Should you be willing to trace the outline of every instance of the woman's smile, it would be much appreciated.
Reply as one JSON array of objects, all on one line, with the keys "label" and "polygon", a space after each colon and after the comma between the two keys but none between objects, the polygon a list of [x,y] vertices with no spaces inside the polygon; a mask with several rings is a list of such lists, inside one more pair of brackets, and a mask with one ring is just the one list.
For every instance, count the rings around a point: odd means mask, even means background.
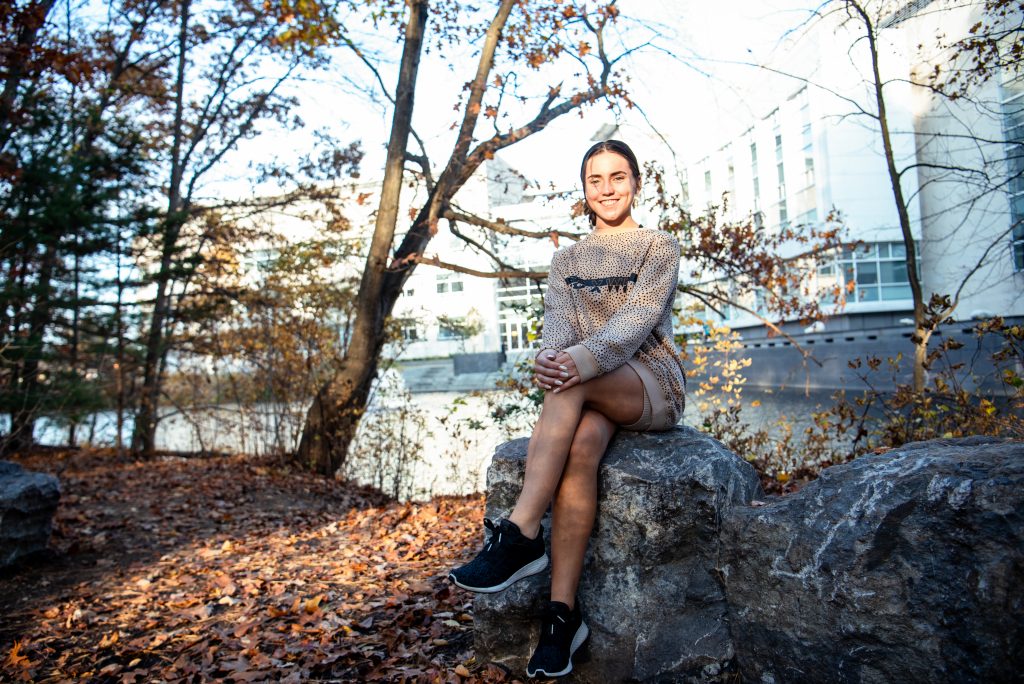
[{"label": "woman's smile", "polygon": [[610,152],[597,153],[588,160],[585,178],[586,199],[596,216],[596,229],[621,228],[636,227],[631,215],[631,207],[636,191],[636,181],[633,177],[628,161],[620,155]]}]

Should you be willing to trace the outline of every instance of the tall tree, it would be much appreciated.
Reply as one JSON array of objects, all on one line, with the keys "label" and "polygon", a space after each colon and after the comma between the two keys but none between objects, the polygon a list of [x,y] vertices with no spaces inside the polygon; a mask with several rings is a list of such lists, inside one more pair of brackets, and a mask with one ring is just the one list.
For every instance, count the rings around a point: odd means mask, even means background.
[{"label": "tall tree", "polygon": [[[922,74],[914,67],[909,74],[884,76],[881,69],[882,49],[878,41],[881,22],[897,25],[891,18],[900,9],[886,2],[873,7],[860,0],[843,0],[844,9],[863,31],[870,61],[869,83],[873,97],[873,112],[882,141],[887,171],[906,252],[906,267],[913,300],[914,344],[912,379],[915,392],[924,392],[929,361],[928,345],[938,326],[955,314],[970,280],[1006,257],[1009,246],[1007,238],[1014,230],[1012,212],[1002,212],[1006,227],[984,238],[988,242],[978,258],[965,269],[951,292],[926,292],[918,264],[920,250],[908,211],[912,198],[903,191],[904,178],[916,173],[924,190],[930,184],[947,188],[951,199],[941,212],[963,211],[963,224],[985,222],[982,214],[972,210],[994,194],[1002,202],[1010,188],[1020,183],[1024,165],[1006,157],[1006,140],[1001,137],[1003,111],[996,87],[982,92],[987,81],[1006,75],[1010,81],[1019,73],[1024,5],[996,0],[989,0],[981,7],[981,16],[973,31],[987,25],[987,51],[972,50],[974,36],[969,33],[951,45],[938,44],[923,55],[932,67]],[[959,117],[964,107],[986,109],[991,115],[974,120],[965,133],[954,130],[927,130],[920,124],[915,131],[917,157],[909,163],[900,163],[893,150],[893,134],[887,104],[886,85],[909,80],[914,88],[929,92],[928,110],[947,109]],[[941,1],[931,12],[951,12],[962,8]],[[959,231],[940,237],[945,240],[969,238]],[[964,153],[963,140],[980,152],[978,156]],[[982,123],[995,121],[984,131]],[[934,214],[921,220],[935,219]]]},{"label": "tall tree", "polygon": [[[4,449],[20,449],[32,444],[35,420],[41,412],[60,410],[75,393],[63,391],[80,384],[74,343],[77,327],[85,308],[95,305],[93,298],[81,296],[84,276],[95,273],[93,266],[110,246],[118,203],[144,194],[143,161],[148,143],[141,126],[126,112],[137,100],[137,90],[147,79],[137,77],[129,89],[123,77],[128,67],[119,50],[134,40],[132,32],[122,25],[94,27],[82,23],[71,13],[64,13],[59,26],[49,13],[52,3],[29,3],[0,12],[3,47],[9,58],[0,116],[0,262],[6,276],[0,283],[0,336],[5,352],[0,360],[0,402],[11,415],[11,430],[4,441]],[[137,3],[138,18],[155,4]],[[63,339],[70,342],[71,355],[59,353]]]},{"label": "tall tree", "polygon": [[202,215],[212,209],[198,199],[204,183],[219,169],[219,165],[240,142],[258,135],[258,123],[270,119],[287,126],[295,99],[282,94],[284,86],[304,67],[322,66],[324,57],[312,40],[304,49],[296,49],[294,41],[287,39],[286,18],[244,0],[220,4],[180,0],[171,7],[176,27],[173,47],[167,50],[169,68],[167,105],[158,124],[169,143],[163,169],[165,209],[148,240],[152,266],[149,279],[154,292],[147,326],[142,382],[132,441],[132,450],[143,455],[153,453],[159,414],[159,400],[170,348],[168,342],[177,323],[177,307],[186,293],[211,236],[204,236]]},{"label": "tall tree", "polygon": [[[913,388],[920,393],[926,388],[930,341],[939,326],[957,313],[968,290],[984,278],[999,280],[992,274],[1009,270],[1011,235],[1023,235],[1018,215],[1006,198],[1024,186],[1018,127],[1003,128],[1004,116],[1021,118],[1021,104],[1011,104],[1009,113],[1001,101],[999,79],[1019,90],[1024,6],[1010,0],[986,0],[982,3],[960,3],[947,0],[911,4],[888,0],[828,0],[811,13],[810,31],[833,31],[851,40],[831,40],[838,56],[849,56],[861,77],[866,97],[847,91],[837,93],[832,84],[758,65],[832,94],[853,108],[843,116],[866,118],[880,138],[884,168],[905,251],[905,265],[913,306]],[[943,273],[939,293],[922,272],[922,248],[936,254],[945,249],[960,255],[957,273]],[[893,101],[904,107],[908,87],[918,109],[908,129],[894,113]],[[923,21],[927,36],[908,38],[899,31]],[[909,158],[898,151],[900,138],[914,140]],[[931,208],[920,211],[920,225],[915,225],[914,209],[927,197]],[[936,227],[941,220],[954,227],[941,232]],[[907,39],[917,43],[916,48],[900,44]],[[931,225],[925,236],[920,226]]]},{"label": "tall tree", "polygon": [[[385,322],[415,265],[424,259],[423,254],[442,219],[453,220],[456,215],[452,200],[480,165],[498,151],[543,130],[552,120],[602,99],[626,98],[621,81],[613,67],[629,50],[611,56],[606,28],[620,15],[615,3],[501,0],[480,35],[480,46],[475,71],[466,86],[456,140],[440,173],[436,175],[425,150],[419,155],[408,155],[420,168],[420,176],[426,184],[426,196],[399,245],[393,245],[397,218],[388,208],[387,220],[376,222],[374,239],[359,292],[349,347],[340,371],[318,391],[310,407],[297,454],[298,461],[329,476],[344,462],[376,373],[385,338]],[[544,65],[566,59],[582,65],[582,83],[573,93],[563,94],[564,84],[550,86],[538,111],[526,122],[500,129],[497,124],[507,112],[513,86],[505,75],[493,73],[498,57],[513,70],[517,64],[539,71]],[[415,70],[405,68],[405,58],[394,98],[396,112],[408,105],[417,86]],[[433,13],[447,22],[465,20],[460,14],[474,10],[449,2]],[[407,25],[411,26],[413,12],[428,12],[426,3],[409,2]],[[490,118],[495,122],[493,134],[481,134],[479,126]],[[388,207],[398,196],[382,196],[381,207]]]}]

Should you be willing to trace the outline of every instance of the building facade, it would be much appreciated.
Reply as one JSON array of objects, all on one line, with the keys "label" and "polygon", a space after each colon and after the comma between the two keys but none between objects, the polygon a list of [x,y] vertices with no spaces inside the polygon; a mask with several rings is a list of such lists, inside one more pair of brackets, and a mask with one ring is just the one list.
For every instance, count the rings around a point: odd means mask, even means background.
[{"label": "building facade", "polygon": [[[831,318],[824,325],[837,330],[904,324],[913,306],[907,273],[905,245],[883,147],[870,78],[871,62],[862,24],[839,12],[818,22],[788,48],[771,72],[788,74],[768,81],[785,96],[742,131],[698,159],[687,160],[683,174],[683,195],[693,213],[702,213],[708,206],[727,207],[723,218],[732,221],[750,220],[767,232],[793,226],[821,226],[827,217],[837,218],[861,247],[843,251],[819,266],[810,283],[808,296],[818,298]],[[937,36],[963,37],[981,18],[982,5],[918,0],[894,8],[877,20],[878,54],[895,162],[918,256],[923,292],[958,296],[957,318],[1024,315],[1024,251],[1022,159],[1022,84],[1019,76],[999,73],[956,101],[911,83],[924,81],[934,64],[951,59],[949,49],[928,49]],[[760,320],[736,308],[727,308],[721,317],[708,310],[706,315],[755,334]],[[749,308],[764,309],[759,293],[740,293]]]}]

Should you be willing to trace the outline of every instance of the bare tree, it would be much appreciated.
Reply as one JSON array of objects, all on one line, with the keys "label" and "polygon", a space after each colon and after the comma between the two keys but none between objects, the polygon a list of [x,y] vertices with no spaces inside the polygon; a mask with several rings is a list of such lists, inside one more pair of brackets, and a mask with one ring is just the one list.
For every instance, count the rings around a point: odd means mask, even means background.
[{"label": "bare tree", "polygon": [[[365,268],[348,350],[340,371],[319,390],[310,407],[297,454],[298,461],[325,474],[333,474],[344,461],[376,373],[385,338],[385,325],[405,282],[421,259],[442,218],[454,219],[454,197],[482,163],[498,151],[539,132],[557,118],[599,100],[626,96],[613,67],[629,50],[613,56],[608,52],[607,29],[620,14],[615,3],[570,2],[501,0],[483,32],[475,71],[466,86],[457,137],[447,160],[437,175],[426,153],[406,156],[419,166],[419,174],[426,184],[427,194],[400,243],[394,247],[395,220],[390,218],[382,223],[378,214],[373,244]],[[538,69],[546,63],[571,58],[584,68],[584,81],[577,90],[564,95],[563,84],[552,85],[536,113],[527,121],[500,130],[497,123],[508,100],[515,97],[508,77],[493,73],[498,50],[508,59],[526,67]],[[415,71],[405,69],[404,59],[396,96],[396,117],[404,95],[416,89]],[[494,133],[479,137],[479,124],[494,118]],[[426,3],[410,3],[410,12],[428,10]],[[382,197],[382,208],[396,200],[386,195]],[[471,219],[481,225],[483,219]]]},{"label": "bare tree", "polygon": [[[999,0],[967,5],[947,1],[897,3],[890,0],[827,0],[818,7],[804,27],[813,31],[840,27],[855,34],[850,46],[833,40],[834,49],[847,52],[856,63],[858,50],[863,49],[867,64],[863,79],[868,99],[861,103],[855,93],[837,92],[832,85],[763,65],[757,67],[799,80],[838,97],[852,108],[846,116],[866,118],[880,137],[886,174],[905,250],[906,271],[913,303],[913,388],[919,392],[925,389],[929,357],[928,344],[939,325],[953,317],[970,285],[1009,265],[1010,235],[1019,230],[1019,218],[1014,218],[1007,201],[1008,192],[1021,182],[1020,145],[1009,152],[1011,141],[1002,135],[1003,108],[993,78],[1019,79],[1023,11],[1019,3]],[[922,39],[915,53],[896,60],[906,70],[887,74],[884,64],[892,45],[884,40],[886,32],[910,20],[934,21],[958,11],[956,22],[963,22],[968,11],[977,21],[967,34],[950,40],[943,34]],[[925,197],[930,199],[919,220],[933,225],[940,219],[953,225],[943,233],[923,237],[933,254],[942,249],[958,253],[958,273],[942,273],[942,284],[929,286],[929,273],[921,274],[921,239],[916,233],[911,208]],[[907,87],[921,103],[912,130],[899,129],[890,110],[891,90]],[[895,152],[897,136],[913,137],[915,154],[911,160],[903,159]],[[963,255],[966,245],[977,246],[969,257]],[[999,222],[1001,228],[980,228]],[[948,291],[934,292],[935,286]]]}]

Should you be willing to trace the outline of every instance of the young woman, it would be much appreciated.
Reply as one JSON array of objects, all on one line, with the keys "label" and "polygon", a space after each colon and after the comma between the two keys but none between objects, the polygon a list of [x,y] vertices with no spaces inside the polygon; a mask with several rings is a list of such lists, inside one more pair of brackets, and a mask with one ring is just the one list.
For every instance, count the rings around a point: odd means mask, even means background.
[{"label": "young woman", "polygon": [[593,145],[583,158],[581,173],[592,234],[554,254],[545,295],[542,351],[536,356],[533,381],[546,390],[542,411],[529,443],[524,485],[511,516],[496,523],[485,519],[491,537],[473,561],[450,572],[450,579],[458,586],[477,592],[499,592],[523,578],[543,571],[549,565],[541,530],[541,519],[551,504],[551,592],[539,642],[527,669],[528,676],[561,676],[572,671],[572,656],[589,634],[575,596],[596,512],[598,466],[616,429],[640,431],[669,429],[680,419],[684,404],[685,380],[673,338],[672,307],[678,275],[680,248],[673,235],[638,225],[630,213],[641,181],[637,159],[626,143],[610,140]]}]

